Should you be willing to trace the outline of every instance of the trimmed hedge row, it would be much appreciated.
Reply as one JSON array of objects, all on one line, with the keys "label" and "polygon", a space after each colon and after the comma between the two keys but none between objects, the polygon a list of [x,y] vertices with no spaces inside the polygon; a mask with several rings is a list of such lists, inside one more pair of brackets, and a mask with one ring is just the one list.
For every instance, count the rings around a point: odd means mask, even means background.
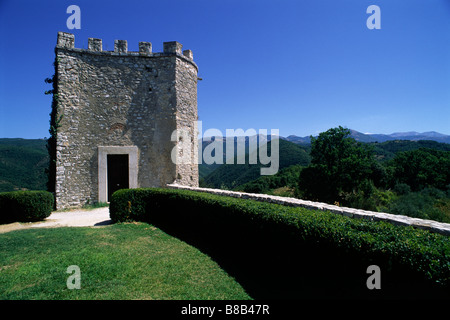
[{"label": "trimmed hedge row", "polygon": [[[116,222],[131,221],[141,221],[150,223],[198,247],[213,257],[257,298],[328,297],[450,297],[450,243],[448,237],[411,227],[396,226],[385,222],[378,222],[356,219],[321,211],[221,196],[193,191],[166,189],[131,189],[114,192],[109,206],[111,219]],[[382,290],[369,290],[367,286],[368,277],[367,268],[371,265],[380,266]]]},{"label": "trimmed hedge row", "polygon": [[45,191],[14,191],[12,192],[8,192],[0,193],[0,223],[2,224],[16,222],[30,222],[43,220],[50,215],[53,209],[54,199],[52,193]]}]

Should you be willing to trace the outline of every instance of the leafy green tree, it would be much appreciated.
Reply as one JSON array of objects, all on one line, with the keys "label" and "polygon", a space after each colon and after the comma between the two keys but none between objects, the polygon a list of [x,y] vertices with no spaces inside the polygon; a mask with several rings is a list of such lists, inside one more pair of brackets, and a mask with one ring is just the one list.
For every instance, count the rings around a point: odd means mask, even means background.
[{"label": "leafy green tree", "polygon": [[357,192],[366,180],[370,180],[373,173],[373,168],[377,168],[372,150],[369,146],[360,143],[349,137],[351,131],[340,126],[337,128],[333,128],[319,134],[317,138],[311,137],[311,165],[303,170],[300,175],[299,188],[303,196],[312,200],[321,201],[330,203],[339,202],[341,203],[348,199],[348,194]]},{"label": "leafy green tree", "polygon": [[440,151],[422,148],[421,149],[398,153],[393,160],[394,172],[394,177],[397,183],[404,183],[410,186],[413,191],[419,191],[427,187],[431,187],[438,188],[445,191],[447,186],[450,182],[450,152],[446,151]]}]

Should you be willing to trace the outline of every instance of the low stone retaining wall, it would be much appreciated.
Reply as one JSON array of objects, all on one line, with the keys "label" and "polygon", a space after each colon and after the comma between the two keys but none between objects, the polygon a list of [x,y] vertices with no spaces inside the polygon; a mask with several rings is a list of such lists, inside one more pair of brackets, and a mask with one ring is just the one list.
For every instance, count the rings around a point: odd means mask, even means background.
[{"label": "low stone retaining wall", "polygon": [[261,194],[238,192],[218,189],[204,188],[184,186],[176,184],[170,184],[166,187],[174,189],[180,189],[204,192],[225,196],[247,199],[280,204],[290,206],[300,206],[308,209],[329,211],[338,214],[354,218],[361,218],[373,221],[386,221],[398,225],[411,226],[428,230],[446,235],[450,235],[450,224],[437,222],[437,221],[421,219],[401,215],[397,215],[386,213],[369,211],[332,205],[324,203],[315,202],[292,198]]}]

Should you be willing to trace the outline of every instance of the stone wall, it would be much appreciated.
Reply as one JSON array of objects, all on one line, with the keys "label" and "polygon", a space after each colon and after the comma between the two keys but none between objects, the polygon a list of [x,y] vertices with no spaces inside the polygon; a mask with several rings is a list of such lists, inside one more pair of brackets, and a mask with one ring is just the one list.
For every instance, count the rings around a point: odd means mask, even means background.
[{"label": "stone wall", "polygon": [[[57,134],[56,199],[58,209],[78,206],[104,200],[103,190],[99,195],[99,183],[104,183],[99,168],[102,164],[99,155],[99,147],[103,147],[103,151],[114,150],[118,153],[127,153],[137,147],[137,160],[130,162],[130,170],[137,174],[137,185],[129,187],[160,187],[173,182],[194,186],[198,185],[196,120],[197,122],[197,66],[194,62],[191,50],[181,51],[182,45],[177,42],[165,42],[163,53],[153,53],[151,42],[139,42],[139,52],[128,52],[127,40],[115,40],[114,51],[102,51],[102,39],[89,38],[88,49],[79,49],[74,47],[74,35],[59,31],[56,49],[57,91],[58,98],[57,119],[61,119]],[[187,139],[191,148],[190,161],[186,164],[177,164],[172,161],[172,151],[178,142],[172,135],[175,129],[189,132],[191,139]]]},{"label": "stone wall", "polygon": [[354,218],[358,218],[376,221],[386,221],[398,225],[411,226],[428,230],[446,235],[450,235],[450,224],[446,223],[441,223],[436,221],[407,217],[408,216],[390,214],[386,213],[369,211],[332,205],[293,198],[251,193],[239,192],[218,189],[204,188],[184,186],[176,184],[168,184],[167,188],[190,190],[210,193],[218,195],[240,198],[273,203],[289,206],[297,206],[315,210],[325,210],[334,213]]}]

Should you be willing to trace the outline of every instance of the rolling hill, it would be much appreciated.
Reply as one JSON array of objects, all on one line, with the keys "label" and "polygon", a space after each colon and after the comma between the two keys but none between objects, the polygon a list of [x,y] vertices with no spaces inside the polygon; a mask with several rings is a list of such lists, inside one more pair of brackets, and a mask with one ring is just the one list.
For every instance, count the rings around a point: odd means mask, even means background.
[{"label": "rolling hill", "polygon": [[[260,167],[268,167],[259,163],[255,164],[248,164],[248,153],[246,163],[247,164],[239,164],[235,161],[231,164],[223,164],[219,166],[202,179],[202,185],[214,188],[224,188],[231,189],[237,186],[247,183],[260,177]],[[294,143],[280,139],[279,142],[279,170],[286,168],[292,165],[300,165],[307,166],[310,162],[310,158],[305,148]],[[269,143],[268,151],[269,155],[271,149]]]},{"label": "rolling hill", "polygon": [[450,144],[446,143],[442,143],[434,141],[428,140],[419,140],[415,141],[403,140],[393,140],[391,141],[387,141],[380,143],[369,143],[373,146],[376,158],[380,161],[386,161],[390,160],[394,158],[396,153],[400,152],[416,150],[421,148],[425,148],[440,151],[450,151]]},{"label": "rolling hill", "polygon": [[49,159],[46,147],[46,140],[42,139],[16,139],[2,138],[0,141],[0,192],[19,190],[46,190],[47,177],[46,172]]}]

